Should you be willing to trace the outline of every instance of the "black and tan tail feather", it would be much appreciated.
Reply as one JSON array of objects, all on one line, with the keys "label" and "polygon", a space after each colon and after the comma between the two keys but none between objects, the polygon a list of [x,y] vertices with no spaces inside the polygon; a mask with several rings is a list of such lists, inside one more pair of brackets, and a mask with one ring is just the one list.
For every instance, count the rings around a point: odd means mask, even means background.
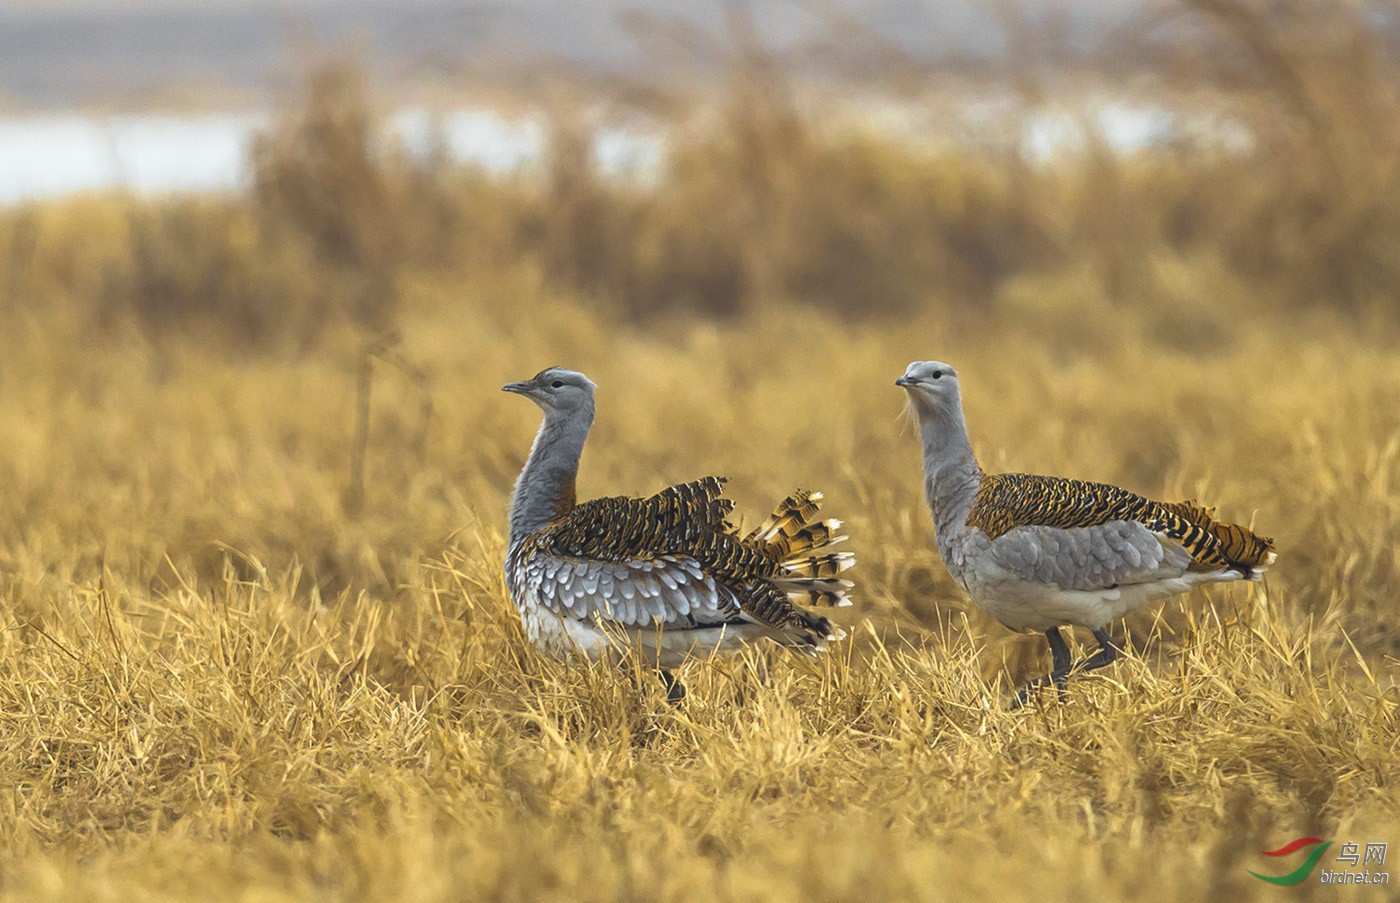
[{"label": "black and tan tail feather", "polygon": [[823,495],[819,492],[799,490],[783,500],[759,526],[744,537],[744,541],[759,544],[773,560],[783,560],[799,552],[816,549],[842,541],[845,537],[838,532],[842,525],[840,521],[832,519],[816,521]]},{"label": "black and tan tail feather", "polygon": [[847,594],[855,585],[849,580],[834,580],[832,581],[811,581],[799,586],[795,586],[787,590],[790,599],[811,607],[847,607],[852,604]]},{"label": "black and tan tail feather", "polygon": [[819,492],[799,490],[781,502],[767,519],[744,538],[745,542],[755,544],[769,560],[777,563],[780,575],[774,582],[793,600],[810,605],[839,607],[851,604],[847,594],[853,585],[850,581],[835,579],[839,573],[854,565],[856,556],[850,552],[813,554],[848,539],[840,530],[843,524],[836,519],[817,520],[823,495]]},{"label": "black and tan tail feather", "polygon": [[814,551],[845,541],[848,537],[840,532],[843,526],[843,521],[832,518],[804,524],[796,533],[789,537],[784,537],[783,541],[769,544],[785,560],[800,553]]},{"label": "black and tan tail feather", "polygon": [[1245,526],[1214,520],[1214,507],[1202,507],[1193,499],[1173,503],[1163,503],[1162,507],[1185,522],[1182,541],[1202,564],[1221,564],[1253,578],[1272,565],[1277,558],[1272,538],[1259,536]]},{"label": "black and tan tail feather", "polygon": [[783,559],[779,566],[785,574],[795,578],[830,578],[853,566],[855,562],[855,554],[850,552],[838,552],[813,556],[791,557]]},{"label": "black and tan tail feather", "polygon": [[782,643],[816,653],[822,649],[825,642],[843,640],[845,632],[826,618],[804,610],[793,604],[790,595],[770,582],[756,582],[748,587],[740,599],[740,607],[748,618],[778,632]]}]

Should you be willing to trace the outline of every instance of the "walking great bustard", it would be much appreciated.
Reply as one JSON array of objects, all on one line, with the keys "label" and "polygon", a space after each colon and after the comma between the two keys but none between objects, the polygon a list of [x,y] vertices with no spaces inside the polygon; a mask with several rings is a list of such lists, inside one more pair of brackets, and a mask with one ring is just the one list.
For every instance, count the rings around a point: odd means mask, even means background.
[{"label": "walking great bustard", "polygon": [[[1272,541],[1244,527],[1214,520],[1213,511],[1194,502],[1158,503],[1111,485],[1044,476],[983,473],[969,445],[956,372],[947,363],[913,362],[895,383],[904,389],[918,418],[922,442],[925,493],[932,512],[938,548],[950,573],[979,607],[1014,631],[1044,631],[1052,651],[1053,672],[1020,691],[1015,704],[1024,704],[1037,687],[1049,683],[1061,688],[1070,674],[1112,664],[1120,650],[1105,628],[1112,621],[1152,601],[1183,593],[1200,584],[1258,579],[1277,560]],[[1092,630],[1100,649],[1074,666],[1059,627],[1073,624]]]},{"label": "walking great bustard", "polygon": [[854,563],[854,554],[827,550],[845,539],[837,520],[816,520],[821,493],[799,491],[783,501],[757,529],[741,537],[727,520],[734,503],[721,497],[723,478],[711,477],[676,485],[647,498],[611,497],[576,503],[575,482],[583,447],[595,414],[595,385],[582,373],[551,367],[527,381],[508,384],[502,390],[527,396],[542,408],[545,418],[512,494],[505,577],[529,640],[550,655],[598,660],[628,646],[639,651],[658,669],[672,702],[684,697],[684,689],[669,672],[690,655],[733,651],[752,640],[765,639],[813,653],[845,635],[830,622],[793,604],[845,606],[851,583],[836,576]]}]

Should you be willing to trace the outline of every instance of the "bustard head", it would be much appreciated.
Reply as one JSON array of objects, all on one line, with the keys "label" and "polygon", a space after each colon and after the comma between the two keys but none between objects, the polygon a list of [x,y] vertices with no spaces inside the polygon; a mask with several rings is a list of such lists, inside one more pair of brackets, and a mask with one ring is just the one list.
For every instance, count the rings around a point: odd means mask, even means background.
[{"label": "bustard head", "polygon": [[548,414],[555,413],[567,415],[581,410],[592,409],[596,385],[582,373],[552,366],[542,371],[530,380],[510,383],[502,387],[503,391],[524,395],[536,403]]},{"label": "bustard head", "polygon": [[917,361],[908,365],[904,374],[894,383],[905,390],[913,406],[920,412],[935,412],[946,407],[957,406],[959,402],[959,391],[957,374],[950,365],[936,361]]}]

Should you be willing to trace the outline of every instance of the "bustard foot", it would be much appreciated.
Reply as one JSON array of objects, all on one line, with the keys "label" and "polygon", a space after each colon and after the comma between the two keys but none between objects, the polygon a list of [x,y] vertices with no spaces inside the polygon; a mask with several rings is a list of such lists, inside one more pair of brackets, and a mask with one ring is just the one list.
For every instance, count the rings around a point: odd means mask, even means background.
[{"label": "bustard foot", "polygon": [[1056,627],[1046,632],[1051,647],[1054,667],[1051,674],[1033,681],[1018,692],[1011,706],[1014,711],[1026,705],[1041,687],[1052,685],[1059,690],[1063,690],[1070,675],[1096,670],[1108,666],[1117,660],[1122,649],[1103,628],[1094,629],[1093,633],[1100,647],[1090,656],[1071,666],[1068,648]]},{"label": "bustard foot", "polygon": [[1050,674],[1032,681],[1022,688],[1016,695],[1011,704],[1012,711],[1017,710],[1028,704],[1040,689],[1051,685],[1056,691],[1063,691],[1066,687],[1070,671],[1067,669],[1063,671],[1055,671]]},{"label": "bustard foot", "polygon": [[1074,673],[1093,671],[1107,666],[1116,661],[1122,649],[1103,628],[1092,630],[1095,637],[1099,644],[1098,651],[1076,664],[1072,670]]},{"label": "bustard foot", "polygon": [[1027,705],[1041,687],[1052,686],[1059,691],[1064,689],[1071,670],[1071,661],[1068,647],[1058,628],[1052,627],[1046,631],[1046,637],[1052,651],[1052,670],[1050,674],[1029,683],[1018,692],[1011,705],[1013,711]]},{"label": "bustard foot", "polygon": [[663,669],[658,669],[658,674],[665,688],[667,702],[672,705],[678,705],[685,699],[687,692],[682,682],[670,671]]}]

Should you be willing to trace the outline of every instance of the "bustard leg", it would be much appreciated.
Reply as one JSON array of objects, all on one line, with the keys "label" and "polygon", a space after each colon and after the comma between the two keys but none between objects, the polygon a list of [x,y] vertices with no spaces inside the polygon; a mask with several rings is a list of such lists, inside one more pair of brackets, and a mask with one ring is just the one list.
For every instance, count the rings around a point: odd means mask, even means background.
[{"label": "bustard leg", "polygon": [[1099,643],[1099,649],[1093,654],[1075,665],[1072,670],[1076,672],[1086,672],[1096,670],[1110,665],[1117,659],[1121,649],[1104,628],[1093,629],[1094,636]]},{"label": "bustard leg", "polygon": [[1020,690],[1013,703],[1013,710],[1026,704],[1037,689],[1048,684],[1062,689],[1071,670],[1070,651],[1058,627],[1052,627],[1045,632],[1052,652],[1052,671],[1048,676],[1036,679]]},{"label": "bustard leg", "polygon": [[687,696],[685,686],[669,670],[658,669],[658,674],[665,688],[667,701],[670,705],[679,705]]}]

